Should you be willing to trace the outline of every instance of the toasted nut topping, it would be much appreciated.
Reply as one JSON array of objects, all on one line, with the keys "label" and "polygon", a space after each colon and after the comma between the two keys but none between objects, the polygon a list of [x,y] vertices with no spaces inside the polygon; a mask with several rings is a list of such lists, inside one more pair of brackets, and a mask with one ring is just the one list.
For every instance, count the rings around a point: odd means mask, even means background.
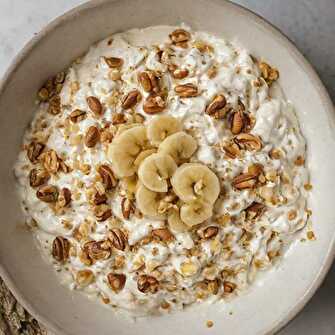
[{"label": "toasted nut topping", "polygon": [[265,205],[261,204],[262,203],[253,202],[250,206],[245,209],[246,215],[247,220],[254,220],[258,218],[264,213],[265,209]]},{"label": "toasted nut topping", "polygon": [[28,158],[32,163],[36,163],[37,162],[40,155],[45,147],[45,145],[41,143],[37,142],[31,142],[28,147],[27,150],[27,156]]},{"label": "toasted nut topping", "polygon": [[226,100],[224,96],[222,95],[217,95],[212,101],[206,108],[206,113],[209,115],[215,115],[218,111],[226,106]]},{"label": "toasted nut topping", "polygon": [[209,280],[207,283],[207,287],[208,291],[214,295],[217,295],[219,290],[220,284],[220,280],[218,279],[214,279],[216,280]]},{"label": "toasted nut topping", "polygon": [[122,124],[127,122],[127,120],[124,114],[120,113],[116,113],[112,115],[112,124],[115,125]]},{"label": "toasted nut topping", "polygon": [[257,176],[251,173],[245,173],[237,176],[233,179],[232,184],[236,189],[241,190],[245,189],[252,188],[257,185]]},{"label": "toasted nut topping", "polygon": [[103,183],[104,186],[106,190],[110,190],[111,189],[117,185],[117,181],[113,173],[111,168],[107,165],[104,164],[104,165],[99,166],[98,171],[98,172],[102,179]]},{"label": "toasted nut topping", "polygon": [[268,85],[270,85],[279,78],[279,72],[277,69],[273,68],[268,64],[264,62],[259,63],[259,65],[261,72],[261,76],[264,78]]},{"label": "toasted nut topping", "polygon": [[83,248],[84,252],[86,252],[90,259],[94,261],[99,260],[104,260],[108,259],[111,255],[111,251],[109,242],[107,241],[97,241],[99,242],[93,241],[89,241],[84,244]]},{"label": "toasted nut topping", "polygon": [[121,58],[113,57],[104,57],[104,59],[107,65],[111,68],[121,68],[123,64],[123,60]]},{"label": "toasted nut topping", "polygon": [[107,198],[106,194],[101,194],[97,191],[96,191],[93,196],[92,199],[93,204],[98,205],[99,205],[103,204],[107,202]]},{"label": "toasted nut topping", "polygon": [[183,79],[187,77],[189,73],[190,72],[186,69],[181,69],[176,66],[177,65],[171,64],[170,64],[168,68],[173,78],[178,79]]},{"label": "toasted nut topping", "polygon": [[239,147],[236,143],[232,142],[234,143],[227,143],[222,145],[222,148],[223,150],[226,154],[226,156],[232,159],[234,159],[240,156],[241,152]]},{"label": "toasted nut topping", "polygon": [[249,166],[248,167],[247,171],[249,174],[253,174],[256,178],[257,177],[262,173],[263,173],[264,168],[262,164],[256,163],[253,164]]},{"label": "toasted nut topping", "polygon": [[125,235],[122,230],[118,228],[111,229],[108,235],[108,238],[111,242],[114,247],[119,250],[124,251],[126,247],[127,241],[127,239]]},{"label": "toasted nut topping", "polygon": [[145,101],[143,105],[143,111],[148,114],[156,114],[161,112],[165,109],[166,105],[165,101],[163,99],[160,95],[151,95],[153,96],[149,96]]},{"label": "toasted nut topping", "polygon": [[244,126],[244,114],[242,111],[238,111],[234,113],[232,119],[231,130],[233,134],[239,134],[242,130]]},{"label": "toasted nut topping", "polygon": [[137,89],[130,91],[124,98],[122,102],[122,108],[125,109],[129,109],[135,106],[141,99],[141,94]]},{"label": "toasted nut topping", "polygon": [[170,241],[174,239],[174,235],[166,228],[162,228],[160,229],[156,229],[152,231],[152,235],[159,238],[161,241],[166,242]]},{"label": "toasted nut topping", "polygon": [[153,294],[157,292],[159,288],[159,283],[157,279],[155,277],[147,275],[141,275],[138,277],[137,284],[138,290],[143,293],[151,293]]},{"label": "toasted nut topping", "polygon": [[105,204],[103,204],[96,206],[94,209],[94,213],[96,217],[97,221],[101,222],[105,221],[112,216],[112,212],[109,206]]},{"label": "toasted nut topping", "polygon": [[130,218],[131,214],[135,212],[135,207],[132,201],[127,198],[123,198],[121,202],[121,206],[123,217],[128,220]]},{"label": "toasted nut topping", "polygon": [[208,239],[210,239],[214,237],[218,234],[219,230],[218,227],[214,226],[209,226],[211,227],[208,227],[204,230],[202,236],[203,234],[203,238]]},{"label": "toasted nut topping", "polygon": [[93,96],[88,96],[86,100],[89,107],[92,112],[97,116],[101,116],[103,113],[103,107],[101,103],[98,98],[97,98]]},{"label": "toasted nut topping", "polygon": [[59,114],[61,111],[61,100],[59,95],[56,95],[49,100],[48,113],[55,115]]},{"label": "toasted nut topping", "polygon": [[95,278],[94,273],[90,270],[79,270],[77,273],[76,280],[77,284],[82,287],[85,287],[89,285],[94,282]]},{"label": "toasted nut topping", "polygon": [[253,151],[257,151],[261,150],[262,146],[262,142],[260,138],[258,136],[250,134],[242,133],[234,137],[234,142],[237,143],[240,148],[244,150]]},{"label": "toasted nut topping", "polygon": [[295,160],[294,163],[296,166],[303,166],[305,164],[305,160],[304,157],[303,157],[299,155]]},{"label": "toasted nut topping", "polygon": [[151,92],[158,93],[160,90],[159,84],[159,80],[155,73],[152,71],[146,71],[148,72],[143,72],[139,73],[138,78],[139,81],[143,88],[146,92]]},{"label": "toasted nut topping", "polygon": [[73,123],[77,123],[85,119],[86,117],[86,112],[78,109],[77,109],[72,112],[71,113],[69,117],[70,117],[70,119]]},{"label": "toasted nut topping", "polygon": [[58,203],[62,208],[67,207],[70,205],[71,201],[71,191],[67,188],[62,188],[62,189],[59,194],[58,199]]},{"label": "toasted nut topping", "polygon": [[84,140],[85,142],[85,144],[88,148],[92,148],[99,142],[100,138],[100,132],[98,128],[94,126],[90,126],[86,132]]},{"label": "toasted nut topping", "polygon": [[174,31],[169,35],[169,36],[172,42],[176,44],[182,42],[186,42],[190,40],[191,36],[189,32],[183,29],[178,29]]},{"label": "toasted nut topping", "polygon": [[42,162],[45,169],[51,174],[56,174],[58,171],[60,166],[59,161],[60,163],[60,160],[55,150],[49,150],[40,155],[40,158]]},{"label": "toasted nut topping", "polygon": [[50,175],[46,170],[38,168],[35,168],[31,170],[29,176],[30,186],[32,187],[36,187],[40,186],[44,184],[50,179]]},{"label": "toasted nut topping", "polygon": [[58,190],[56,186],[50,185],[46,185],[39,188],[36,193],[37,198],[44,202],[51,203],[56,202],[58,198]]},{"label": "toasted nut topping", "polygon": [[123,274],[109,273],[107,276],[108,283],[110,287],[115,293],[119,293],[124,287],[126,282],[126,276]]},{"label": "toasted nut topping", "polygon": [[177,85],[174,89],[174,90],[178,96],[183,98],[194,97],[198,95],[198,88],[194,85],[190,83],[186,83],[188,84]]},{"label": "toasted nut topping", "polygon": [[52,247],[52,254],[53,258],[59,262],[64,262],[68,259],[69,255],[70,243],[66,238],[59,236],[54,239]]},{"label": "toasted nut topping", "polygon": [[228,281],[224,281],[223,286],[224,288],[224,292],[227,293],[231,293],[236,289],[237,285],[233,283]]}]

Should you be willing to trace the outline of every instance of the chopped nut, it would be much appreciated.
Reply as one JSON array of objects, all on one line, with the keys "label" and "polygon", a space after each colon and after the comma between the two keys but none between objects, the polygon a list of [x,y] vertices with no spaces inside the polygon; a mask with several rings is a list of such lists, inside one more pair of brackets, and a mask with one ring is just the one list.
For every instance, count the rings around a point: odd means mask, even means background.
[{"label": "chopped nut", "polygon": [[276,159],[276,160],[281,158],[282,156],[281,150],[279,149],[272,149],[269,153],[270,158],[272,159]]},{"label": "chopped nut", "polygon": [[182,42],[186,42],[190,40],[191,36],[189,32],[183,29],[176,29],[176,30],[172,32],[169,36],[172,42],[175,44]]},{"label": "chopped nut", "polygon": [[90,241],[85,243],[83,247],[83,251],[87,253],[88,257],[94,261],[99,260],[105,260],[111,257],[111,251],[109,241]]},{"label": "chopped nut", "polygon": [[111,229],[108,235],[108,238],[114,247],[119,250],[124,251],[126,247],[127,243],[127,239],[125,235],[122,230],[118,228],[113,228],[115,229]]},{"label": "chopped nut", "polygon": [[131,214],[135,212],[135,207],[132,201],[127,198],[123,198],[121,202],[121,206],[123,217],[128,220],[130,218]]},{"label": "chopped nut", "polygon": [[250,206],[245,209],[246,215],[247,220],[254,220],[258,218],[264,213],[265,209],[265,205],[261,204],[262,203],[253,202]]},{"label": "chopped nut", "polygon": [[143,293],[151,293],[153,294],[157,292],[159,288],[159,283],[157,279],[155,277],[147,275],[141,275],[138,277],[137,284],[138,290]]},{"label": "chopped nut", "polygon": [[174,90],[179,97],[184,98],[194,97],[198,95],[199,94],[198,89],[194,84],[188,83],[187,84],[177,85],[174,89]]},{"label": "chopped nut", "polygon": [[187,69],[179,68],[175,65],[174,64],[170,64],[168,68],[173,78],[178,79],[183,79],[187,77],[188,76],[189,72]]},{"label": "chopped nut", "polygon": [[127,120],[124,114],[120,113],[116,113],[112,115],[112,124],[115,125],[122,124],[127,122]]},{"label": "chopped nut", "polygon": [[109,273],[107,276],[108,283],[110,287],[115,293],[119,293],[124,287],[126,282],[126,276],[123,274]]},{"label": "chopped nut", "polygon": [[115,57],[104,57],[104,59],[107,65],[111,68],[121,68],[124,62],[123,63],[123,59]]},{"label": "chopped nut", "polygon": [[307,191],[308,191],[312,190],[313,186],[310,184],[308,183],[304,185],[304,189]]},{"label": "chopped nut", "polygon": [[165,101],[163,99],[160,95],[150,95],[145,101],[143,105],[143,111],[148,114],[156,114],[161,112],[165,109],[166,105]]},{"label": "chopped nut", "polygon": [[200,235],[205,239],[210,239],[214,237],[218,234],[219,230],[219,228],[215,226],[210,226],[203,230],[202,234]]},{"label": "chopped nut", "polygon": [[301,156],[297,156],[296,160],[294,162],[295,165],[298,166],[303,166],[305,163],[305,159]]},{"label": "chopped nut", "polygon": [[287,217],[288,215],[288,220],[291,221],[297,218],[297,214],[296,210],[291,210],[289,211]]},{"label": "chopped nut", "polygon": [[206,110],[205,112],[209,115],[214,116],[218,111],[226,106],[226,100],[224,96],[225,95],[219,94],[221,95],[217,95],[206,108]]},{"label": "chopped nut", "polygon": [[277,69],[273,68],[268,64],[264,62],[259,63],[259,65],[261,72],[261,76],[264,78],[268,85],[270,85],[279,78],[279,72]]},{"label": "chopped nut", "polygon": [[240,156],[241,154],[241,152],[239,147],[236,143],[232,142],[234,143],[226,143],[222,144],[221,148],[225,153],[228,158],[234,159]]},{"label": "chopped nut", "polygon": [[209,328],[213,327],[214,324],[213,321],[209,320],[206,322],[206,326]]},{"label": "chopped nut", "polygon": [[46,146],[42,143],[38,142],[31,142],[28,147],[27,150],[27,156],[29,160],[33,163],[36,163],[43,150],[45,147]]},{"label": "chopped nut", "polygon": [[310,241],[315,240],[316,240],[316,239],[315,235],[313,231],[309,231],[308,230],[307,235],[308,240],[312,240]]},{"label": "chopped nut", "polygon": [[56,202],[58,198],[58,190],[56,186],[50,185],[46,185],[39,188],[36,193],[37,198],[44,202],[51,203]]},{"label": "chopped nut", "polygon": [[100,165],[98,169],[98,172],[102,179],[103,183],[104,186],[107,191],[110,190],[117,185],[117,181],[112,170],[108,165],[104,164],[105,165]]},{"label": "chopped nut", "polygon": [[59,163],[60,160],[55,150],[51,150],[44,152],[40,157],[43,163],[44,168],[51,174],[55,174],[58,172],[60,164]]},{"label": "chopped nut", "polygon": [[68,258],[69,257],[70,243],[67,239],[61,236],[57,236],[54,240],[53,242],[52,249],[52,254],[53,258],[59,262],[65,262]]},{"label": "chopped nut", "polygon": [[122,102],[122,108],[125,109],[129,109],[134,107],[141,99],[141,94],[137,89],[130,91],[124,98]]},{"label": "chopped nut", "polygon": [[109,206],[105,204],[103,204],[96,206],[94,209],[94,213],[96,217],[97,221],[101,222],[105,221],[112,216],[112,212]]},{"label": "chopped nut", "polygon": [[98,98],[97,98],[93,96],[88,96],[86,100],[89,108],[93,112],[95,116],[101,116],[103,113],[103,107],[101,103]]},{"label": "chopped nut", "polygon": [[94,273],[90,270],[79,270],[77,273],[76,280],[77,284],[81,287],[85,287],[89,285],[94,282],[95,278]]},{"label": "chopped nut", "polygon": [[55,115],[59,114],[61,111],[61,100],[59,95],[56,95],[49,100],[48,113]]},{"label": "chopped nut", "polygon": [[93,196],[92,199],[93,204],[98,205],[99,205],[103,204],[107,202],[107,198],[106,194],[101,194],[97,191],[95,191]]},{"label": "chopped nut", "polygon": [[77,109],[72,112],[71,113],[69,117],[70,117],[70,119],[73,123],[77,123],[85,119],[86,117],[86,112],[78,109]]},{"label": "chopped nut", "polygon": [[226,293],[233,293],[237,286],[237,285],[233,283],[228,281],[224,281],[223,286],[225,294]]},{"label": "chopped nut", "polygon": [[84,140],[85,141],[85,145],[89,148],[92,148],[99,142],[100,138],[100,133],[99,129],[95,126],[90,126],[86,132]]},{"label": "chopped nut", "polygon": [[33,187],[37,187],[42,185],[46,183],[50,178],[50,174],[44,169],[39,168],[35,168],[31,170],[29,176],[30,186]]},{"label": "chopped nut", "polygon": [[144,90],[144,91],[158,93],[160,90],[158,77],[156,75],[153,71],[146,71],[148,72],[143,72],[139,73],[138,78],[139,81]]},{"label": "chopped nut", "polygon": [[260,138],[258,136],[250,134],[242,133],[234,137],[234,141],[241,149],[251,151],[257,151],[261,150],[262,146],[262,142]]},{"label": "chopped nut", "polygon": [[57,202],[61,208],[68,207],[71,202],[71,191],[67,188],[62,188],[59,194]]},{"label": "chopped nut", "polygon": [[152,235],[159,238],[161,241],[166,242],[170,241],[174,239],[174,235],[166,228],[161,228],[159,229],[155,229],[152,231]]},{"label": "chopped nut", "polygon": [[241,190],[255,187],[257,183],[257,176],[251,173],[243,173],[245,174],[241,174],[235,177],[232,182],[233,187],[239,190]]}]

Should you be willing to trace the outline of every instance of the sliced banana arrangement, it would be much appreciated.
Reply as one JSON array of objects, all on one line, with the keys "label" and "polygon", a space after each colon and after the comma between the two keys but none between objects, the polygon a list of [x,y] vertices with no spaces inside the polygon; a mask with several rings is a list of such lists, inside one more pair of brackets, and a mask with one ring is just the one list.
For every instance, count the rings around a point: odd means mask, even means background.
[{"label": "sliced banana arrangement", "polygon": [[[128,128],[126,124],[110,145],[108,152],[114,171],[120,178],[138,180],[135,191],[136,204],[141,212],[148,217],[161,220],[166,220],[170,229],[173,233],[183,232],[205,221],[211,217],[213,212],[213,206],[220,193],[220,185],[218,177],[206,165],[199,163],[189,163],[190,159],[197,150],[197,143],[195,139],[182,129],[182,124],[179,119],[166,115],[151,118],[147,126],[139,125]],[[130,193],[134,193],[134,187],[132,186]],[[170,202],[165,199],[171,198]]]}]

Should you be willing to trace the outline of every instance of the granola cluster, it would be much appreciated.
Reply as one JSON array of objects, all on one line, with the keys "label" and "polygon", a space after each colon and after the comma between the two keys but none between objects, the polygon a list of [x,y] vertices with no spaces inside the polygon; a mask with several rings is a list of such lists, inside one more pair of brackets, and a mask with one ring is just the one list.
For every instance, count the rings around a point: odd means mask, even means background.
[{"label": "granola cluster", "polygon": [[[104,304],[127,310],[133,315],[162,314],[201,301],[226,300],[248,287],[258,273],[273,266],[297,232],[305,226],[311,213],[307,208],[307,194],[311,187],[305,162],[306,148],[293,107],[280,96],[272,96],[270,88],[279,77],[279,71],[262,61],[258,61],[244,50],[226,41],[201,32],[191,32],[189,28],[157,27],[117,34],[93,46],[85,56],[76,60],[69,69],[48,80],[38,93],[39,105],[35,116],[24,137],[24,142],[15,169],[20,194],[29,224],[42,247],[69,286],[100,298]],[[149,43],[142,41],[147,34]]]}]

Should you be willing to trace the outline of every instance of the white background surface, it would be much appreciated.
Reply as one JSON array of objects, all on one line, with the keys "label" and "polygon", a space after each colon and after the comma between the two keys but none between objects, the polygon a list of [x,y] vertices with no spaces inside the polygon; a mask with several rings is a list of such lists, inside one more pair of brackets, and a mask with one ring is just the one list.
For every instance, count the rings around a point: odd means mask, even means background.
[{"label": "white background surface", "polygon": [[[251,9],[266,18],[280,29],[296,44],[299,49],[315,67],[328,90],[334,102],[335,98],[335,0],[235,0],[233,1]],[[79,4],[86,2],[85,0],[0,0],[0,76],[2,75],[16,54],[28,40],[52,19]],[[312,335],[335,335],[335,267],[334,265],[325,282],[314,297],[305,308],[303,312],[282,331],[280,335],[293,335],[297,334]]]}]

